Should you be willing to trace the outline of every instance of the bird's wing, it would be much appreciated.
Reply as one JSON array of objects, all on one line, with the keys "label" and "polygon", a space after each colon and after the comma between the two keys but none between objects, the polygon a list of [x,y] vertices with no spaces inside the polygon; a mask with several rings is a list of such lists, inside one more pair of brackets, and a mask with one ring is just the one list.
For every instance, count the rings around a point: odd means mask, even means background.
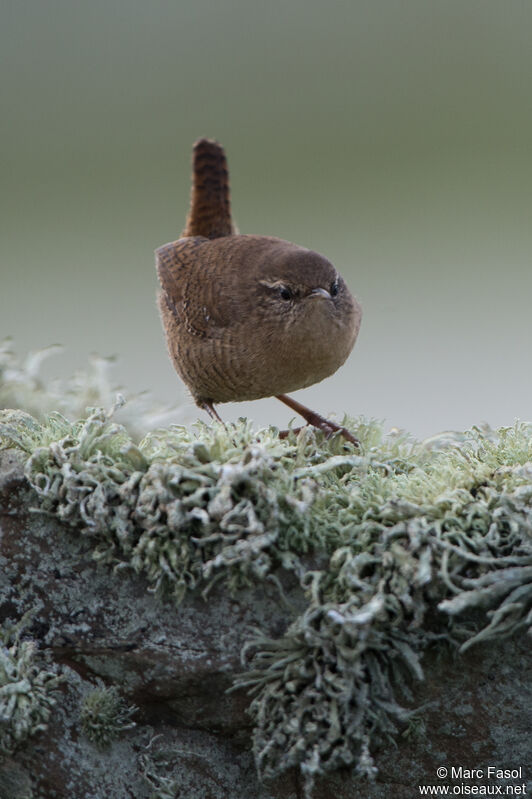
[{"label": "bird's wing", "polygon": [[214,276],[217,271],[212,269],[212,260],[209,246],[210,240],[203,237],[186,237],[156,249],[156,266],[165,301],[175,318],[177,323],[185,326],[189,333],[200,336],[215,335],[218,329],[227,327],[231,321],[231,314],[227,303],[223,302]]}]

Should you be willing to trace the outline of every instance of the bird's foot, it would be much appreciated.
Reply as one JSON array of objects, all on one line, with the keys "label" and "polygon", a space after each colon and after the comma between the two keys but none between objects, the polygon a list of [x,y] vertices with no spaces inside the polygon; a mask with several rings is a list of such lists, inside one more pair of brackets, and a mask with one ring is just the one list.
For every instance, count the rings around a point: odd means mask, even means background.
[{"label": "bird's foot", "polygon": [[[306,420],[308,424],[318,429],[322,430],[327,438],[331,437],[334,433],[340,433],[344,438],[355,446],[360,447],[359,442],[345,427],[341,426],[330,420],[329,420],[286,395],[279,395],[276,397]],[[212,419],[225,424],[215,409],[213,403],[209,401],[202,401],[199,405]],[[300,427],[289,430],[283,430],[279,432],[279,438],[287,438],[291,431],[297,435],[304,427]]]},{"label": "bird's foot", "polygon": [[[348,441],[359,448],[360,442],[345,428],[327,419],[286,395],[278,395],[277,398],[297,413],[301,415],[309,424],[323,431],[327,438],[338,432]],[[290,431],[281,431],[280,437],[284,438],[288,435]],[[298,432],[303,428],[297,428],[293,432]]]}]

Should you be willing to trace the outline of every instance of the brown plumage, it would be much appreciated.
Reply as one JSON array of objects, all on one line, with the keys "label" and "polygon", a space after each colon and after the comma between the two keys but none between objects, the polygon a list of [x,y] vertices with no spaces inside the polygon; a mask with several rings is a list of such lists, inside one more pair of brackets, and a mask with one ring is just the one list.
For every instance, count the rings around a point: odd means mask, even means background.
[{"label": "brown plumage", "polygon": [[190,210],[182,237],[202,236],[211,239],[230,235],[234,233],[231,216],[228,171],[226,158],[223,149],[217,142],[206,139],[200,139],[194,144],[193,153],[193,176],[191,194]]},{"label": "brown plumage", "polygon": [[159,305],[169,352],[177,371],[188,387],[196,403],[219,420],[213,405],[220,402],[239,401],[276,396],[312,424],[330,433],[338,430],[350,441],[357,442],[348,431],[299,404],[284,394],[320,381],[337,370],[347,358],[355,342],[361,319],[361,309],[333,265],[323,255],[274,237],[235,234],[231,218],[227,164],[223,148],[216,142],[202,138],[194,146],[191,208],[182,238],[156,250],[157,270],[162,289],[159,295]]}]

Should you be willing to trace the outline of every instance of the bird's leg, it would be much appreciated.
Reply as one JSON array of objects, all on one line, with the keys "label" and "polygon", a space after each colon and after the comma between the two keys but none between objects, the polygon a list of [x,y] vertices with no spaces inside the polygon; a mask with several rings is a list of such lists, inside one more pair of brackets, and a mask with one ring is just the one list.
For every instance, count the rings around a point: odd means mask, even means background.
[{"label": "bird's leg", "polygon": [[223,420],[221,418],[215,409],[213,403],[210,401],[204,400],[198,404],[201,409],[205,410],[212,419],[224,424]]},{"label": "bird's leg", "polygon": [[328,437],[335,432],[340,432],[344,438],[352,443],[356,446],[359,446],[359,442],[345,427],[340,426],[308,408],[285,394],[277,395],[278,399],[304,418],[309,424],[323,431]]},{"label": "bird's leg", "polygon": [[[214,407],[213,402],[208,400],[203,400],[205,401],[197,402],[198,406],[203,410],[205,410],[212,419],[222,424],[227,431],[226,425],[222,418],[219,415]],[[232,441],[235,447],[237,446],[237,442],[233,436]]]}]

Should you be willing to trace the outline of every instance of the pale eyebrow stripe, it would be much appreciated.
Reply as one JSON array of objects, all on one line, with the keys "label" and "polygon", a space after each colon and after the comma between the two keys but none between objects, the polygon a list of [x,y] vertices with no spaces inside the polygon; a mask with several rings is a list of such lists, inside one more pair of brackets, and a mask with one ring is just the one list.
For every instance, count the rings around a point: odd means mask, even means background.
[{"label": "pale eyebrow stripe", "polygon": [[283,281],[279,280],[273,281],[264,280],[264,279],[259,281],[259,283],[269,288],[275,288],[280,286],[284,286],[286,285]]}]

